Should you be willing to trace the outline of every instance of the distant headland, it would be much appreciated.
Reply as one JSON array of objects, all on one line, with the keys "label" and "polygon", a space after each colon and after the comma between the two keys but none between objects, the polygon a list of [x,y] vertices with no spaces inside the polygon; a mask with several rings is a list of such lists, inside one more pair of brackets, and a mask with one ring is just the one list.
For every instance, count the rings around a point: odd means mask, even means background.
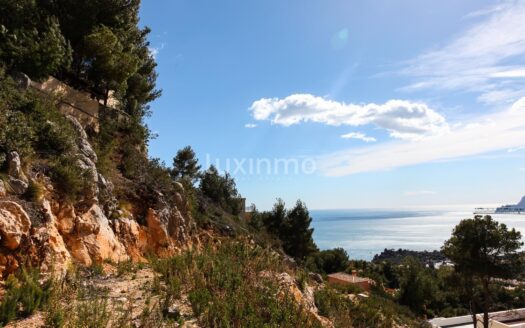
[{"label": "distant headland", "polygon": [[525,196],[523,196],[521,200],[517,204],[513,205],[505,205],[495,208],[476,208],[474,212],[474,214],[525,214]]}]

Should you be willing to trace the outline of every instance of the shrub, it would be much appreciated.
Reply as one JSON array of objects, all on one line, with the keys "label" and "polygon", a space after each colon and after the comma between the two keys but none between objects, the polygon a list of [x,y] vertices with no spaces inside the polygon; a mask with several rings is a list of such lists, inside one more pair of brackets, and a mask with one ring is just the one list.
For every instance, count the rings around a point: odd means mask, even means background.
[{"label": "shrub", "polygon": [[235,180],[227,173],[220,175],[216,168],[212,165],[209,169],[202,174],[199,188],[203,195],[220,205],[224,210],[235,215],[239,214],[243,209],[241,207],[241,203],[239,200],[240,196],[236,188]]},{"label": "shrub", "polygon": [[20,317],[27,317],[43,306],[47,300],[52,288],[52,283],[50,282],[43,285],[39,283],[40,274],[38,270],[34,269],[22,269],[18,274],[9,276],[6,282],[5,287],[6,291],[0,304],[0,324],[4,325],[13,320]]},{"label": "shrub", "polygon": [[349,262],[349,258],[347,253],[344,249],[340,248],[334,248],[336,249],[325,250],[315,253],[308,257],[306,264],[307,268],[312,271],[321,273],[328,274],[336,272],[345,271],[348,267]]},{"label": "shrub", "polygon": [[[208,248],[199,254],[188,252],[170,259],[158,260],[153,260],[153,266],[162,276],[167,286],[171,284],[179,288],[181,282],[185,282],[184,287],[195,314],[199,316],[199,321],[203,326],[212,327],[244,326],[249,327],[317,327],[318,323],[313,321],[298,305],[293,298],[285,292],[278,293],[279,287],[276,281],[269,277],[265,278],[260,272],[283,272],[284,268],[279,260],[269,251],[237,241],[224,243],[217,249]],[[177,297],[176,293],[171,292],[167,291]],[[193,277],[189,281],[186,277]]]},{"label": "shrub", "polygon": [[51,169],[51,176],[52,180],[59,190],[64,198],[71,201],[75,201],[79,199],[87,188],[89,184],[88,177],[89,172],[83,170],[79,166],[76,158],[64,157],[60,157],[53,165]]},{"label": "shrub", "polygon": [[24,194],[24,198],[28,200],[28,201],[37,202],[43,197],[44,191],[44,187],[39,182],[31,180],[28,185],[28,187],[25,193]]}]

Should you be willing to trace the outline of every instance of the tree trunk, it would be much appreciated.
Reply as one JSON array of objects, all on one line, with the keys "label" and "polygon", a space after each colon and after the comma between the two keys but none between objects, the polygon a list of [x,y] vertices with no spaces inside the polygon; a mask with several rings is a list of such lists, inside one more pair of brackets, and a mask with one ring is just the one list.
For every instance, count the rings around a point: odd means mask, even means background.
[{"label": "tree trunk", "polygon": [[473,327],[476,328],[477,328],[477,314],[476,307],[474,306],[472,301],[469,302],[470,308],[470,312],[472,316]]},{"label": "tree trunk", "polygon": [[489,316],[488,314],[490,302],[489,279],[490,278],[484,278],[483,281],[483,292],[484,296],[483,305],[483,327],[485,328],[489,328]]}]

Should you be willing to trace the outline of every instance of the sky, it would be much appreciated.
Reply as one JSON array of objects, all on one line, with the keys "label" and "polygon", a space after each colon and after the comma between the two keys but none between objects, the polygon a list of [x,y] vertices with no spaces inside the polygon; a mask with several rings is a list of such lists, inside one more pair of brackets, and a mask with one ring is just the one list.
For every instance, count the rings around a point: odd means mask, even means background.
[{"label": "sky", "polygon": [[151,54],[158,62],[158,85],[163,95],[151,104],[152,114],[146,122],[157,137],[149,143],[149,154],[170,164],[178,149],[191,144],[204,168],[212,164],[233,175],[240,193],[260,209],[270,209],[278,196],[291,206],[299,198],[311,209],[376,208],[501,204],[516,203],[525,193],[525,1],[445,0],[441,1],[401,0],[354,1],[316,0],[216,0],[143,0],[140,14],[141,25],[150,27]]}]

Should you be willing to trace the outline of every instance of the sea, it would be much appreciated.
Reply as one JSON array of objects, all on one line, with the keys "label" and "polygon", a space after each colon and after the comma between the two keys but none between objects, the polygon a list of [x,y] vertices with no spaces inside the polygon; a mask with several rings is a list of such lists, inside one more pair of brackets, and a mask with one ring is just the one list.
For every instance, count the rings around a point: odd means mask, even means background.
[{"label": "sea", "polygon": [[[339,247],[344,248],[348,253],[351,259],[370,260],[385,249],[407,249],[420,251],[425,250],[439,250],[443,244],[451,235],[453,228],[463,219],[473,217],[473,208],[455,208],[453,209],[409,209],[405,210],[371,209],[327,210],[313,210],[309,212],[313,218],[312,225],[314,229],[314,240],[320,249],[327,249]],[[505,214],[493,214],[493,218],[502,223],[521,232],[525,242],[525,215]]]}]

